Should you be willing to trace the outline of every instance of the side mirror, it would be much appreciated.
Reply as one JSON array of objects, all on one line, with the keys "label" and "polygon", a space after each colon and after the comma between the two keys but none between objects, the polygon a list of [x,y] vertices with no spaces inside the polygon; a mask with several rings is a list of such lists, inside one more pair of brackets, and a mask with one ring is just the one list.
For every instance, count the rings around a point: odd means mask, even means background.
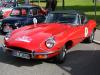
[{"label": "side mirror", "polygon": [[87,19],[86,17],[84,20],[83,18],[83,24],[86,24],[88,20]]}]

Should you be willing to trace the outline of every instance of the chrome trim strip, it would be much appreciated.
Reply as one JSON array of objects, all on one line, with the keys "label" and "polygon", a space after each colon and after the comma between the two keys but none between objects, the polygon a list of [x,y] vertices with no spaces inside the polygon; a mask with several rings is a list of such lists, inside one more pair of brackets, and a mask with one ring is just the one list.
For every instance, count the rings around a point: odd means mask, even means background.
[{"label": "chrome trim strip", "polygon": [[[58,51],[46,52],[35,53],[33,50],[31,53],[22,51],[22,52],[27,53],[32,55],[33,58],[35,54],[36,55],[45,55],[52,54],[58,52],[60,52],[60,50],[56,50]],[[11,51],[16,49],[13,49],[5,47],[4,50],[5,48],[5,52],[7,50],[11,50]]]},{"label": "chrome trim strip", "polygon": [[[12,51],[17,51],[17,50],[5,47],[4,49],[5,53],[7,50]],[[31,54],[32,56],[35,55],[31,52],[32,53],[22,51],[19,51],[24,53]]]}]

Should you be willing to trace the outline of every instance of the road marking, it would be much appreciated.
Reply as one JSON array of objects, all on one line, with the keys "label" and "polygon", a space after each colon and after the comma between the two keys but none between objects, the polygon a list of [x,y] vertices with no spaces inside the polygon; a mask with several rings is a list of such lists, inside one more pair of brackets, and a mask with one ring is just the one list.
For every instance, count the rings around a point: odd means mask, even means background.
[{"label": "road marking", "polygon": [[94,40],[93,41],[93,42],[100,45],[100,41]]}]

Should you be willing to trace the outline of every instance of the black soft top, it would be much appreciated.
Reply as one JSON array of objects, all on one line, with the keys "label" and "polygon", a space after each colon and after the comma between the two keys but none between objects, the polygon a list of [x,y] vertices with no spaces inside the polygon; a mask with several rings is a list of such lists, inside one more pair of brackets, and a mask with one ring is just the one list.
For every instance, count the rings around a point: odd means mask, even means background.
[{"label": "black soft top", "polygon": [[59,13],[63,13],[76,15],[79,14],[84,14],[82,13],[77,10],[61,10],[59,11],[52,11],[49,13],[55,13],[53,14]]}]

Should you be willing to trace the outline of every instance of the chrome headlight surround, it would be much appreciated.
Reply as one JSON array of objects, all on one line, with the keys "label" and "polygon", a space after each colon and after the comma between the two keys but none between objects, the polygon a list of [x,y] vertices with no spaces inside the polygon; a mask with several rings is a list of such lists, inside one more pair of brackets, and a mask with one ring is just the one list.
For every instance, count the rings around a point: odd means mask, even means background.
[{"label": "chrome headlight surround", "polygon": [[6,34],[4,38],[6,39],[4,40],[8,40],[10,38],[11,34],[11,32],[10,32]]},{"label": "chrome headlight surround", "polygon": [[47,48],[52,48],[55,44],[56,43],[54,37],[51,37],[47,39],[45,43]]}]

